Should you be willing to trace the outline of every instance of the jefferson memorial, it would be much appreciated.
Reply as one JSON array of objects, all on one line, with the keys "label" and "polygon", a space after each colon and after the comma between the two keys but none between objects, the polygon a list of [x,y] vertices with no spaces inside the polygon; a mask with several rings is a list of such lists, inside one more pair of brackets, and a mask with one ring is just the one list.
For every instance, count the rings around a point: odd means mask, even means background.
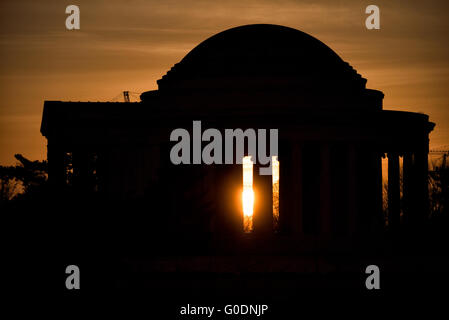
[{"label": "jefferson memorial", "polygon": [[[350,248],[361,239],[375,237],[386,229],[394,231],[404,225],[419,226],[425,217],[428,205],[428,188],[427,184],[429,135],[434,125],[425,114],[387,110],[383,108],[383,92],[366,88],[367,80],[324,43],[306,33],[284,26],[259,24],[236,27],[219,33],[207,39],[194,48],[157,81],[158,89],[142,93],[140,103],[45,101],[41,129],[48,142],[49,183],[58,197],[64,198],[66,193],[70,193],[81,220],[97,232],[106,232],[111,238],[121,237],[135,243],[153,244],[169,249],[184,247],[187,251],[197,248],[211,252],[300,252],[335,248]],[[223,131],[227,128],[279,130],[279,152],[273,175],[258,175],[259,164],[249,165],[250,185],[244,185],[245,172],[242,164],[205,164],[175,165],[170,160],[170,150],[174,144],[169,135],[176,127],[191,130],[193,121],[201,121],[202,129],[213,128]],[[251,212],[245,215],[242,194],[245,186],[255,192]],[[383,175],[388,177],[388,193],[383,192]],[[388,162],[388,169],[383,173],[382,159]]]}]

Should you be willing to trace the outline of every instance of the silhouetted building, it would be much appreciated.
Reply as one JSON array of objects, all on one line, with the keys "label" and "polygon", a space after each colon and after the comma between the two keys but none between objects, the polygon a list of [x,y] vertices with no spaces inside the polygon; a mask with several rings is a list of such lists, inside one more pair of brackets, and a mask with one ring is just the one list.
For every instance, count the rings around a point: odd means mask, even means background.
[{"label": "silhouetted building", "polygon": [[[137,232],[152,234],[175,234],[181,239],[197,239],[199,243],[208,243],[214,248],[235,248],[233,239],[272,239],[263,246],[246,244],[252,250],[305,250],[335,246],[349,247],[354,237],[375,234],[385,226],[382,208],[382,157],[388,156],[388,190],[389,226],[395,229],[400,223],[401,201],[403,209],[403,223],[418,224],[424,219],[428,204],[427,177],[428,136],[434,126],[425,114],[383,110],[383,92],[366,88],[366,80],[322,42],[298,30],[274,25],[248,25],[227,30],[211,37],[197,46],[158,81],[158,90],[142,93],[140,103],[84,102],[45,101],[41,131],[48,141],[49,180],[56,190],[74,189],[81,203],[99,203],[115,213],[136,227]],[[170,162],[170,134],[173,129],[184,128],[190,131],[194,120],[201,120],[202,128],[279,129],[280,194],[279,233],[273,233],[271,176],[260,176],[254,170],[254,186],[256,193],[253,236],[242,234],[242,165],[175,165]],[[403,157],[403,175],[400,175],[399,157]],[[96,215],[86,206],[85,215]],[[401,200],[400,179],[404,180]]]}]

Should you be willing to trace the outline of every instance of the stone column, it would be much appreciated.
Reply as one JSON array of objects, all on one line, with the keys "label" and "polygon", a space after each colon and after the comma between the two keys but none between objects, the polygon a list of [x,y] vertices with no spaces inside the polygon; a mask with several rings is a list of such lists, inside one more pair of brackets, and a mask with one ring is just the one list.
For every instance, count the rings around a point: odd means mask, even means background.
[{"label": "stone column", "polygon": [[292,180],[293,162],[292,155],[293,157],[293,149],[290,141],[284,140],[280,142],[279,155],[278,159],[280,164],[279,195],[279,222],[280,232],[284,233],[288,233],[292,232],[292,227],[293,197],[293,191],[291,187]]},{"label": "stone column", "polygon": [[332,230],[331,203],[330,163],[330,146],[326,144],[321,147],[321,156],[320,191],[320,224],[321,232],[326,234],[330,234]]},{"label": "stone column", "polygon": [[374,152],[372,160],[373,161],[374,187],[373,194],[374,200],[373,217],[372,222],[373,220],[373,226],[372,231],[378,232],[383,228],[384,224],[384,220],[382,212],[382,179],[382,157],[381,153]]},{"label": "stone column", "polygon": [[406,152],[403,157],[403,208],[404,218],[407,224],[411,222],[410,220],[412,215],[413,208],[414,194],[414,189],[415,187],[413,179],[413,153],[409,152]]},{"label": "stone column", "polygon": [[426,220],[429,208],[429,202],[428,179],[428,157],[427,150],[423,148],[415,153],[415,159],[414,167],[415,165],[414,175],[415,195],[414,199],[413,212],[412,220],[414,225],[419,226]]},{"label": "stone column", "polygon": [[254,234],[265,234],[273,232],[273,204],[272,199],[273,195],[272,190],[272,175],[260,175],[259,172],[260,165],[254,165],[253,178],[253,187],[255,194],[254,212],[253,216]]},{"label": "stone column", "polygon": [[72,154],[73,168],[73,183],[74,187],[78,192],[83,193],[87,193],[89,185],[88,176],[88,154],[85,150],[81,149],[75,149]]},{"label": "stone column", "polygon": [[[303,213],[302,202],[303,198],[302,187],[302,173],[303,169],[301,145],[299,143],[295,143],[293,147],[292,161],[293,165],[292,170],[292,174],[290,178],[291,185],[293,198],[292,200],[293,204],[292,225],[292,232],[298,234],[302,233],[302,217]],[[280,168],[282,168],[282,164],[280,162]],[[283,191],[280,189],[280,194]]]},{"label": "stone column", "polygon": [[110,201],[117,201],[122,199],[122,184],[123,186],[122,180],[121,173],[123,169],[123,165],[120,160],[121,160],[121,151],[115,146],[111,146],[108,152],[108,179],[107,188],[109,196]]},{"label": "stone column", "polygon": [[55,143],[49,141],[47,145],[47,150],[48,172],[48,181],[51,186],[55,188],[59,188],[65,185],[66,181],[65,182],[66,176],[64,158],[64,152],[61,146]]},{"label": "stone column", "polygon": [[366,145],[360,147],[357,154],[357,210],[357,230],[359,235],[365,238],[370,233],[377,231],[382,221],[382,190],[381,161],[380,154],[376,151],[374,145]]},{"label": "stone column", "polygon": [[279,182],[279,208],[280,212],[279,215],[280,231],[285,232],[299,234],[303,232],[303,214],[302,201],[303,197],[302,186],[302,172],[303,168],[302,157],[302,147],[300,143],[289,140],[288,145],[284,144],[282,148],[279,158],[280,177]]},{"label": "stone column", "polygon": [[388,216],[389,226],[393,231],[399,227],[400,219],[400,194],[399,157],[397,153],[393,152],[389,152],[388,155]]},{"label": "stone column", "polygon": [[350,145],[348,149],[348,189],[347,193],[348,211],[348,232],[351,236],[357,231],[358,213],[358,197],[359,197],[357,181],[357,157],[356,148],[354,145]]},{"label": "stone column", "polygon": [[322,146],[317,143],[303,145],[302,161],[303,165],[302,179],[301,183],[303,184],[302,195],[302,219],[303,233],[312,236],[317,236],[320,231],[321,225],[321,213],[325,210],[321,210],[320,204],[323,198],[322,198],[321,194],[325,194],[325,187],[322,193],[321,182],[324,179],[325,175],[321,175],[322,168],[321,147]]},{"label": "stone column", "polygon": [[[219,232],[222,236],[226,236],[234,234],[243,234],[243,228],[242,187],[242,164],[234,164],[232,165],[219,165],[215,167],[217,179],[216,184],[217,210],[216,223]],[[254,186],[254,179],[253,181],[253,188]]]}]

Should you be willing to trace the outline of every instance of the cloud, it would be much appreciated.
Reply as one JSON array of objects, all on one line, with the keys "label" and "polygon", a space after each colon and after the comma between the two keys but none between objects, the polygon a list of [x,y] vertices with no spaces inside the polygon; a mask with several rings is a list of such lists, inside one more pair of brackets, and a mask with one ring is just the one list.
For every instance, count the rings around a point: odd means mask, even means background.
[{"label": "cloud", "polygon": [[[15,127],[25,128],[27,115],[33,115],[33,128],[37,127],[44,99],[77,100],[102,100],[115,96],[123,90],[140,91],[155,88],[157,79],[201,41],[218,32],[238,25],[254,23],[268,23],[281,24],[300,29],[311,34],[326,43],[368,79],[368,86],[386,92],[386,103],[389,107],[423,111],[437,118],[442,137],[436,130],[437,139],[449,139],[448,93],[449,47],[447,39],[449,21],[446,16],[449,8],[449,1],[387,0],[375,0],[381,11],[381,31],[369,31],[364,27],[365,9],[372,1],[348,0],[297,0],[270,1],[266,0],[201,1],[87,0],[76,1],[81,11],[81,31],[65,31],[65,3],[60,1],[40,0],[2,0],[0,4],[0,93],[3,98],[0,108],[0,116],[15,122]],[[14,151],[14,139],[36,140],[40,133],[28,129],[19,137],[12,125],[1,131],[0,142],[8,141],[8,147],[0,152],[0,163]],[[10,118],[21,114],[26,118]]]}]

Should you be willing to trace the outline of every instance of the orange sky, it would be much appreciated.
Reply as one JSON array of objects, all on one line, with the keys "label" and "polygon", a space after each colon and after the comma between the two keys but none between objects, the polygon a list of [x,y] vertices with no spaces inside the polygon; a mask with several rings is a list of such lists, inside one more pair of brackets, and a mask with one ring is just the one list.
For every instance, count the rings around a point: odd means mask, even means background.
[{"label": "orange sky", "polygon": [[[253,23],[272,23],[297,28],[314,36],[328,45],[368,80],[367,87],[385,92],[384,108],[427,113],[437,125],[431,136],[431,147],[449,144],[449,18],[449,1],[445,0],[342,0],[268,1],[260,0],[214,1],[82,0],[74,2],[42,0],[37,1],[1,0],[0,5],[0,98],[0,164],[15,164],[14,153],[21,153],[32,159],[46,158],[45,141],[39,131],[44,100],[109,101],[125,90],[140,92],[156,88],[156,80],[201,41],[216,33],[234,26]],[[81,31],[68,31],[65,27],[65,6],[77,3],[81,12]],[[370,4],[379,5],[381,12],[381,30],[368,31],[365,27],[365,8]]]}]

